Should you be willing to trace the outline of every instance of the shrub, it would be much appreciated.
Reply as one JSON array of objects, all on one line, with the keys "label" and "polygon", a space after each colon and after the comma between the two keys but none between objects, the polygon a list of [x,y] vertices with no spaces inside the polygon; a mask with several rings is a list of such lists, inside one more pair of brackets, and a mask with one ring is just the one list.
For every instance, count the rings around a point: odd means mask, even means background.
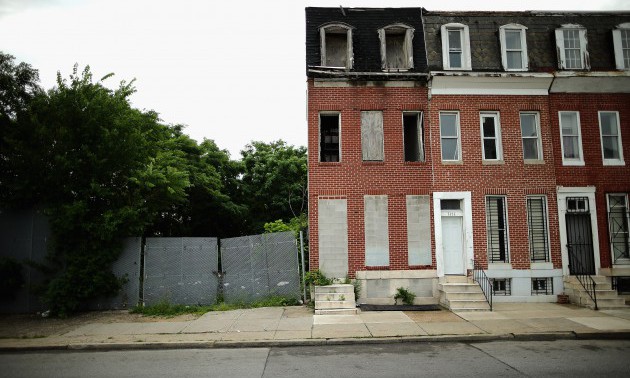
[{"label": "shrub", "polygon": [[405,288],[401,287],[397,288],[397,291],[394,297],[396,303],[398,299],[401,299],[403,303],[409,305],[413,305],[413,302],[416,296],[416,295],[411,292]]}]

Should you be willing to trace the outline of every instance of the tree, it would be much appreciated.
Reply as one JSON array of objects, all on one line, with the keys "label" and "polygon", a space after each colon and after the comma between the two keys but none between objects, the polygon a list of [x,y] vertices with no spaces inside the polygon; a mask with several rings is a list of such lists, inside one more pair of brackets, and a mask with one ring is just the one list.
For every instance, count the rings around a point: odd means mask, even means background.
[{"label": "tree", "polygon": [[0,199],[0,207],[32,205],[44,209],[49,217],[54,238],[49,256],[55,269],[44,295],[53,313],[64,314],[79,309],[90,299],[115,294],[121,284],[110,271],[120,252],[120,242],[123,237],[141,235],[154,220],[175,204],[186,201],[186,190],[190,185],[190,174],[183,151],[172,146],[176,143],[176,128],[160,124],[157,113],[150,111],[144,112],[130,107],[129,96],[135,91],[131,83],[121,82],[117,90],[107,89],[102,83],[108,76],[95,83],[88,67],[79,75],[76,66],[68,82],[58,75],[57,87],[45,93],[36,94],[25,111],[18,113],[16,125],[3,136],[6,149],[2,152],[7,170],[0,173],[3,195]]},{"label": "tree", "polygon": [[296,147],[288,145],[283,141],[279,140],[271,143],[253,142],[241,151],[243,168],[242,180],[244,200],[248,207],[250,220],[247,225],[250,231],[255,232],[263,231],[264,223],[281,219],[288,222],[291,218],[297,217],[306,212],[307,188],[307,153],[305,147]]}]

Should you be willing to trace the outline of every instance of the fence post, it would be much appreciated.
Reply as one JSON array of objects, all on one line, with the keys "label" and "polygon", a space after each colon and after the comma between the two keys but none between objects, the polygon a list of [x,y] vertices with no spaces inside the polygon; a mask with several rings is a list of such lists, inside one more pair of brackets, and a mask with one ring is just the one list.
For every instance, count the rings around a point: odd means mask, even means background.
[{"label": "fence post", "polygon": [[302,271],[302,276],[303,296],[303,303],[306,303],[307,298],[306,297],[306,291],[305,274],[305,270],[304,249],[303,236],[303,232],[302,230],[299,232],[300,236],[300,248]]}]

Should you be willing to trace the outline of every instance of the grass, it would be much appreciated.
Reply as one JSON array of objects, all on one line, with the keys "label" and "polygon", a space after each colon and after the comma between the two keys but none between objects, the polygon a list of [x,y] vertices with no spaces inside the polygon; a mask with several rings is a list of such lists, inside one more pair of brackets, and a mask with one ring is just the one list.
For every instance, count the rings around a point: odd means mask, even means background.
[{"label": "grass", "polygon": [[156,304],[151,306],[137,306],[131,309],[129,313],[141,314],[147,316],[163,316],[170,317],[187,314],[192,314],[201,315],[208,312],[215,311],[225,311],[248,308],[271,307],[277,307],[297,305],[300,303],[297,299],[278,296],[272,296],[250,303],[228,303],[222,302],[211,305],[184,305],[172,304],[166,300],[162,300]]}]

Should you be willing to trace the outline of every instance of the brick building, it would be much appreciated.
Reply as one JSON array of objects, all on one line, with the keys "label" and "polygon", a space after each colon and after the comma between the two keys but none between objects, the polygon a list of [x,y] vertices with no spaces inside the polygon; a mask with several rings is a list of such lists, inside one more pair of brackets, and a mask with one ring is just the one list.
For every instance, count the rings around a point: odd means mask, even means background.
[{"label": "brick building", "polygon": [[[458,282],[475,268],[488,276],[497,301],[552,301],[572,284],[568,278],[585,270],[623,289],[626,276],[630,276],[628,245],[628,199],[630,172],[622,156],[628,156],[630,128],[630,13],[434,12],[419,8],[306,8],[306,43],[308,98],[310,264],[330,276],[355,278],[363,282],[361,302],[389,302],[397,287],[406,287],[418,295],[418,302],[438,302],[454,307],[456,296],[445,293],[448,282]],[[462,298],[461,306],[475,307]]]}]

